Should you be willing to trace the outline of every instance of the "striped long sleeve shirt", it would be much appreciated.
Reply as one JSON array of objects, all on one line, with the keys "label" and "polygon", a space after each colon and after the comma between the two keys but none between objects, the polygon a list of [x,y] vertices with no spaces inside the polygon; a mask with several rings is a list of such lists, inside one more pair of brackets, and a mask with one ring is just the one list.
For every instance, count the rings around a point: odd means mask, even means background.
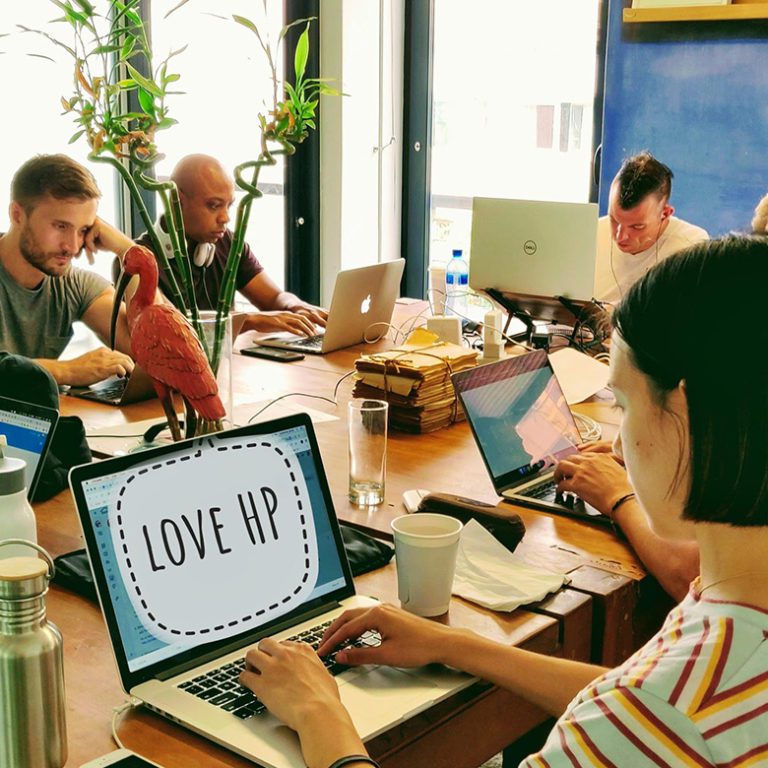
[{"label": "striped long sleeve shirt", "polygon": [[555,726],[541,752],[526,759],[521,765],[527,768],[556,768],[585,766],[641,768],[645,766],[717,766],[721,768],[768,766],[768,612],[745,605],[701,599],[693,587],[686,599],[669,614],[660,632],[622,665],[600,677],[577,695]]}]

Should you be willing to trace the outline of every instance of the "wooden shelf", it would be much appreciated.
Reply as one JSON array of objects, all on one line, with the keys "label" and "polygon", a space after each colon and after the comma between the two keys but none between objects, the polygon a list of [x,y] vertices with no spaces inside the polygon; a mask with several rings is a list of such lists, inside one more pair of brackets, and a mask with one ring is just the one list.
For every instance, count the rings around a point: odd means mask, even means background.
[{"label": "wooden shelf", "polygon": [[698,21],[717,21],[763,19],[768,19],[768,2],[743,2],[737,4],[714,6],[695,6],[633,9],[628,7],[623,10],[623,22],[628,23]]}]

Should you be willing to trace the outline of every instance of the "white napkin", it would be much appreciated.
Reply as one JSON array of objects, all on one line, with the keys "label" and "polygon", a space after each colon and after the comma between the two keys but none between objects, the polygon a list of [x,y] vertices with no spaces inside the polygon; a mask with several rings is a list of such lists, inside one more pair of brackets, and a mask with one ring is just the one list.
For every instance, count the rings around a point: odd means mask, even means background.
[{"label": "white napkin", "polygon": [[459,544],[452,593],[491,609],[501,611],[511,611],[520,606],[541,600],[548,594],[556,591],[570,579],[564,574],[558,574],[528,565],[513,553],[509,551],[475,520],[471,520],[463,528]]}]

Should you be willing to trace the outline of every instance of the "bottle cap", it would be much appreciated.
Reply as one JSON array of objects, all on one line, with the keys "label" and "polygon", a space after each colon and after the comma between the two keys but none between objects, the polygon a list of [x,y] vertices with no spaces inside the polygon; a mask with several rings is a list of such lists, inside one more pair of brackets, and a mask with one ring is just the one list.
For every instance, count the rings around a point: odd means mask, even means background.
[{"label": "bottle cap", "polygon": [[24,490],[26,486],[26,464],[23,460],[3,455],[3,450],[7,444],[6,439],[4,435],[0,435],[0,496],[13,494]]},{"label": "bottle cap", "polygon": [[461,257],[462,255],[462,250],[460,249],[453,249],[452,252],[452,256],[455,257]]},{"label": "bottle cap", "polygon": [[13,557],[11,558],[0,559],[0,599],[21,599],[41,595],[47,590],[49,567],[45,560],[35,557]]}]

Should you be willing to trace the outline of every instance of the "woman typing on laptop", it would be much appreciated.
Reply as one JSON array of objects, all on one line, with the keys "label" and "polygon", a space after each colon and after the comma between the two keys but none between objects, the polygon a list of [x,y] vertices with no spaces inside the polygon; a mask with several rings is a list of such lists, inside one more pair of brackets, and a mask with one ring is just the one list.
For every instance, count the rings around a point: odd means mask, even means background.
[{"label": "woman typing on laptop", "polygon": [[[524,761],[524,766],[651,765],[758,765],[768,761],[768,522],[768,367],[761,352],[768,342],[768,333],[754,301],[742,305],[751,334],[732,334],[726,325],[709,323],[711,308],[725,296],[738,296],[768,279],[768,242],[763,238],[731,237],[696,245],[660,263],[632,287],[614,315],[611,381],[623,419],[614,450],[625,462],[639,502],[655,532],[662,537],[697,540],[701,555],[701,571],[683,602],[670,613],[659,634],[620,667],[611,670],[496,644],[463,630],[420,619],[388,606],[345,613],[330,626],[318,651],[322,654],[371,628],[381,632],[381,646],[340,651],[337,661],[350,665],[374,663],[406,667],[438,662],[459,668],[504,687],[560,718],[542,751]],[[266,640],[247,654],[248,668],[241,678],[277,716],[298,732],[309,768],[371,765],[341,703],[335,685],[309,647]],[[713,365],[711,350],[729,348],[731,365]],[[725,401],[735,382],[750,392]]]}]

